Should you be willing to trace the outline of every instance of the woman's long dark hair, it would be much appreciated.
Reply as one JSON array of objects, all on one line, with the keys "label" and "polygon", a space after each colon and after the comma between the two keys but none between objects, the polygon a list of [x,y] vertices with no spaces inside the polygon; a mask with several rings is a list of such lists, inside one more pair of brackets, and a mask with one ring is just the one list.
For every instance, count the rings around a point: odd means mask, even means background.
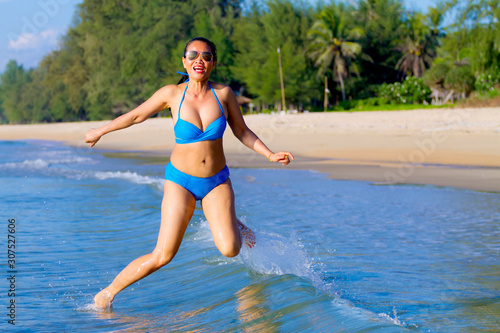
[{"label": "woman's long dark hair", "polygon": [[[187,51],[187,48],[192,42],[199,41],[203,42],[209,46],[211,50],[213,56],[213,60],[217,62],[217,52],[216,45],[211,41],[203,37],[197,37],[192,39],[186,44],[183,55],[184,58]],[[179,80],[178,84],[185,82],[189,79],[189,75],[182,75],[181,79]]]}]

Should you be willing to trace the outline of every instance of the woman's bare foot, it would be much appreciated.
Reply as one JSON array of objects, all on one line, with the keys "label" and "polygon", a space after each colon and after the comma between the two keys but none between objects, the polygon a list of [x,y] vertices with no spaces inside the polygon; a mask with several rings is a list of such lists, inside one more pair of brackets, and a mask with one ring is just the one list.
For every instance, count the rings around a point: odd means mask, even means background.
[{"label": "woman's bare foot", "polygon": [[256,237],[254,232],[240,221],[238,219],[238,228],[240,231],[241,236],[243,241],[245,245],[251,248],[255,245],[256,241]]},{"label": "woman's bare foot", "polygon": [[105,289],[101,291],[94,297],[94,300],[96,308],[100,309],[104,309],[111,308],[111,307],[114,297],[107,289]]}]

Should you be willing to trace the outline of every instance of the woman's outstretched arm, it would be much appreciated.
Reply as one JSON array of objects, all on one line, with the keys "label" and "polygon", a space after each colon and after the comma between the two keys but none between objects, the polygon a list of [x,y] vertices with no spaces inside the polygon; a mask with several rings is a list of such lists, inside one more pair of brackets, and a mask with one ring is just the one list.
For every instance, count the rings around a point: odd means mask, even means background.
[{"label": "woman's outstretched arm", "polygon": [[170,100],[175,93],[175,85],[169,85],[160,89],[147,100],[136,108],[129,112],[118,117],[112,121],[101,127],[88,130],[85,136],[85,142],[90,144],[90,148],[94,146],[102,136],[110,132],[126,128],[144,121],[153,115],[169,107],[168,101]]},{"label": "woman's outstretched arm", "polygon": [[274,153],[261,141],[255,133],[248,128],[241,113],[240,108],[235,95],[230,87],[226,87],[223,89],[228,110],[228,122],[235,136],[245,145],[261,155],[266,157],[272,162],[279,162],[285,165],[289,164],[291,160],[295,160],[291,152],[285,151]]}]

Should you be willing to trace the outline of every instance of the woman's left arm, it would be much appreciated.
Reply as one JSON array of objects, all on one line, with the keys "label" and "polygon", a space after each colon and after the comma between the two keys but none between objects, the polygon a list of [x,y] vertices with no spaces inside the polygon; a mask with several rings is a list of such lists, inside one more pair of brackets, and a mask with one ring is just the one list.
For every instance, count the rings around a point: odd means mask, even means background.
[{"label": "woman's left arm", "polygon": [[232,90],[228,85],[222,89],[228,112],[228,123],[232,130],[234,135],[245,145],[259,154],[268,158],[272,162],[279,162],[285,165],[289,164],[291,160],[295,160],[291,152],[285,151],[281,151],[277,153],[273,153],[257,136],[254,132],[249,129],[245,122],[240,110],[239,104]]}]

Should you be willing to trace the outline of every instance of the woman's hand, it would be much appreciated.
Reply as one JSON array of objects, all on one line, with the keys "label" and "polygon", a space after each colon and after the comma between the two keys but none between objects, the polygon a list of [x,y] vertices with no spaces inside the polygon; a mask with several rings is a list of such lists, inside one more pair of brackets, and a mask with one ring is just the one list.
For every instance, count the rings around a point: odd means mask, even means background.
[{"label": "woman's hand", "polygon": [[275,153],[271,153],[268,157],[269,161],[274,162],[279,162],[283,164],[281,165],[287,165],[292,161],[290,160],[294,160],[294,157],[291,152],[279,151],[281,152]]},{"label": "woman's hand", "polygon": [[91,128],[93,129],[88,130],[85,136],[85,141],[86,143],[90,143],[90,147],[93,147],[99,140],[102,136],[103,134],[101,130],[97,128]]}]

